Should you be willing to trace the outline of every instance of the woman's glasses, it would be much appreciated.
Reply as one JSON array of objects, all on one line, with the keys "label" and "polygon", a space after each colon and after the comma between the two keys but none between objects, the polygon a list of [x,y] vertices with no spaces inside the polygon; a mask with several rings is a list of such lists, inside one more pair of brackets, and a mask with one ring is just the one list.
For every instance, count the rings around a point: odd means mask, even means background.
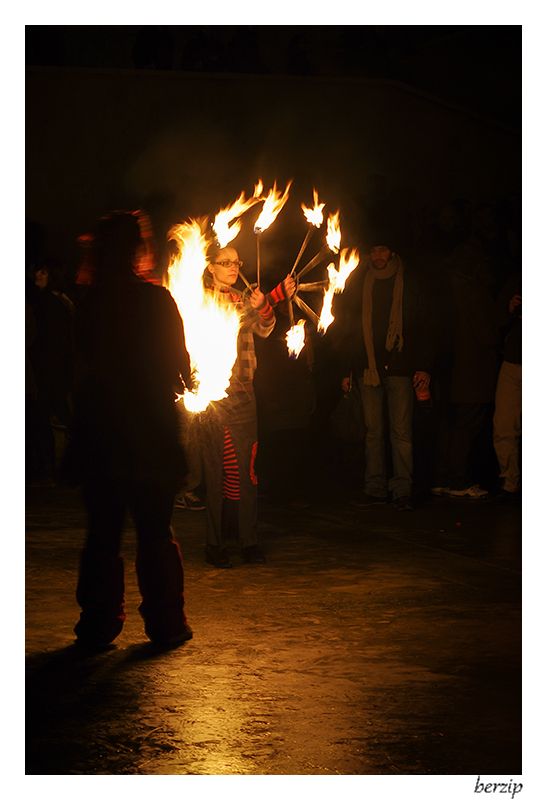
[{"label": "woman's glasses", "polygon": [[233,260],[235,261],[226,260],[224,261],[220,261],[214,262],[213,263],[220,266],[224,268],[228,268],[232,266],[239,268],[244,264],[241,260]]}]

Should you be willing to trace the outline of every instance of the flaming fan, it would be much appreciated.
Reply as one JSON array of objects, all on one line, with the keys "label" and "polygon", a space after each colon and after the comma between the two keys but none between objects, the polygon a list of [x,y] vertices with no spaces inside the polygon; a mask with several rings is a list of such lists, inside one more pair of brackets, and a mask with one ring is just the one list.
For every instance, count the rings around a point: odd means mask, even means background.
[{"label": "flaming fan", "polygon": [[[307,232],[298,254],[289,275],[293,275],[310,240],[315,228],[320,228],[323,222],[323,213],[324,203],[320,204],[317,191],[313,189],[314,205],[311,209],[302,204],[301,207],[305,217],[309,224]],[[287,335],[287,342],[290,356],[297,358],[304,345],[304,326],[295,326],[293,307],[293,301],[289,298],[288,306],[290,325],[290,329]]]},{"label": "flaming fan", "polygon": [[[168,235],[178,244],[178,251],[168,270],[167,285],[177,304],[185,325],[186,342],[192,365],[193,387],[183,395],[185,406],[192,412],[204,411],[210,402],[225,398],[237,352],[237,338],[239,330],[239,316],[235,309],[222,306],[203,286],[203,274],[207,264],[206,252],[210,242],[205,231],[207,218],[183,223],[174,227]],[[328,215],[325,242],[319,251],[296,275],[297,291],[288,302],[290,325],[286,337],[289,356],[297,358],[305,345],[305,319],[295,322],[293,304],[310,320],[320,333],[324,333],[335,319],[332,310],[334,295],[343,291],[348,277],[360,263],[357,249],[341,248],[340,213],[336,212]],[[263,208],[254,225],[257,249],[257,286],[260,286],[260,236],[275,220],[287,201],[292,181],[288,183],[283,193],[277,189],[276,181],[264,197],[262,180],[258,180],[251,198],[246,198],[244,190],[233,203],[217,212],[212,227],[219,247],[225,247],[241,232],[241,217],[256,204],[263,201]],[[309,226],[290,273],[294,275],[314,232],[322,226],[324,203],[320,203],[317,191],[313,189],[314,205],[310,208],[300,205]],[[303,283],[302,277],[333,255],[338,256],[338,267],[333,261],[327,266],[327,279]],[[323,303],[319,316],[299,295],[305,292],[323,292]],[[248,289],[252,288],[245,276],[239,272]]]},{"label": "flaming fan", "polygon": [[[297,292],[292,300],[298,307],[313,323],[320,333],[325,333],[334,320],[332,309],[334,295],[343,291],[348,277],[359,264],[359,253],[355,248],[350,251],[347,247],[341,251],[341,231],[339,210],[328,216],[327,223],[326,245],[297,273]],[[306,283],[301,282],[302,277],[326,259],[331,254],[339,254],[338,269],[333,262],[329,264],[327,269],[328,279]],[[299,292],[316,292],[323,291],[323,302],[321,312],[318,316],[299,295]],[[287,335],[287,344],[290,357],[297,358],[303,346],[295,347],[294,342],[300,343],[302,334],[298,332],[291,316],[291,328]],[[300,260],[301,256],[310,237],[307,236],[295,262],[295,267]],[[318,203],[317,196],[314,189],[316,208]]]}]

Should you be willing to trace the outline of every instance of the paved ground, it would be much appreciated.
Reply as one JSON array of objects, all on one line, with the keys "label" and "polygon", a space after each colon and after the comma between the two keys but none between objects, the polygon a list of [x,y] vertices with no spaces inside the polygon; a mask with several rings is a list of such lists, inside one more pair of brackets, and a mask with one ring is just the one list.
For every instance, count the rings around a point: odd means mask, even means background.
[{"label": "paved ground", "polygon": [[158,655],[146,643],[137,609],[139,599],[133,569],[133,532],[129,527],[125,542],[128,620],[115,649],[85,658],[72,647],[72,628],[79,614],[74,597],[78,556],[84,534],[84,520],[77,493],[64,489],[30,489],[28,493],[27,578],[27,774],[81,774],[446,775],[517,775],[521,773],[521,509],[434,499],[412,513],[400,514],[387,507],[356,512],[339,497],[300,511],[261,504],[261,533],[269,557],[266,566],[237,565],[232,571],[219,571],[203,564],[204,513],[177,510],[173,523],[184,554],[187,579],[187,608],[195,639],[176,650]]}]

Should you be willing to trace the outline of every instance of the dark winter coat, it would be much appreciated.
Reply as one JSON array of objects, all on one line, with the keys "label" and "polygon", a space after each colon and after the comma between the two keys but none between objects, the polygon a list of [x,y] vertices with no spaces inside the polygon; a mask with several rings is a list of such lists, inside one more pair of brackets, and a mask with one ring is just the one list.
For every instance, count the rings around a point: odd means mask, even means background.
[{"label": "dark winter coat", "polygon": [[189,380],[190,368],[185,346],[182,322],[174,300],[167,290],[136,278],[113,287],[92,287],[76,312],[75,330],[77,362],[74,420],[65,468],[73,482],[106,478],[135,482],[151,481],[179,487],[185,475],[185,462],[179,429],[180,417],[175,410],[175,396]]},{"label": "dark winter coat", "polygon": [[[405,268],[403,296],[403,347],[400,352],[395,348],[389,353],[385,347],[393,287],[395,278],[375,281],[373,291],[373,313],[372,322],[376,362],[379,376],[411,376],[417,371],[431,372],[435,348],[434,333],[429,302],[426,288],[410,269]],[[346,298],[342,295],[344,302],[337,318],[344,327],[344,357],[347,376],[351,371],[355,378],[360,378],[368,364],[363,335],[362,314],[362,297],[365,271],[358,268],[348,281]]]}]

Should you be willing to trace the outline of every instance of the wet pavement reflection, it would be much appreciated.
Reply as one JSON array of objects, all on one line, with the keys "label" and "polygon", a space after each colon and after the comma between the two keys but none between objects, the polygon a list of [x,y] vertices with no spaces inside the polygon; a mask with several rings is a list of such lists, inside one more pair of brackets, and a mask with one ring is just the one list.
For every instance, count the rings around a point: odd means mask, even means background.
[{"label": "wet pavement reflection", "polygon": [[400,514],[387,507],[355,511],[346,502],[320,502],[299,511],[261,503],[261,535],[269,559],[264,566],[241,565],[234,546],[235,569],[223,571],[204,565],[204,514],[177,510],[173,523],[185,559],[188,614],[195,638],[178,649],[160,652],[147,643],[137,609],[139,598],[134,572],[134,533],[129,527],[125,539],[127,622],[114,647],[99,653],[83,653],[73,645],[72,628],[79,614],[73,593],[85,524],[77,493],[64,489],[36,489],[29,492],[27,548],[27,774],[311,774],[519,774],[521,770],[521,540],[520,509],[433,499],[411,513]]}]

